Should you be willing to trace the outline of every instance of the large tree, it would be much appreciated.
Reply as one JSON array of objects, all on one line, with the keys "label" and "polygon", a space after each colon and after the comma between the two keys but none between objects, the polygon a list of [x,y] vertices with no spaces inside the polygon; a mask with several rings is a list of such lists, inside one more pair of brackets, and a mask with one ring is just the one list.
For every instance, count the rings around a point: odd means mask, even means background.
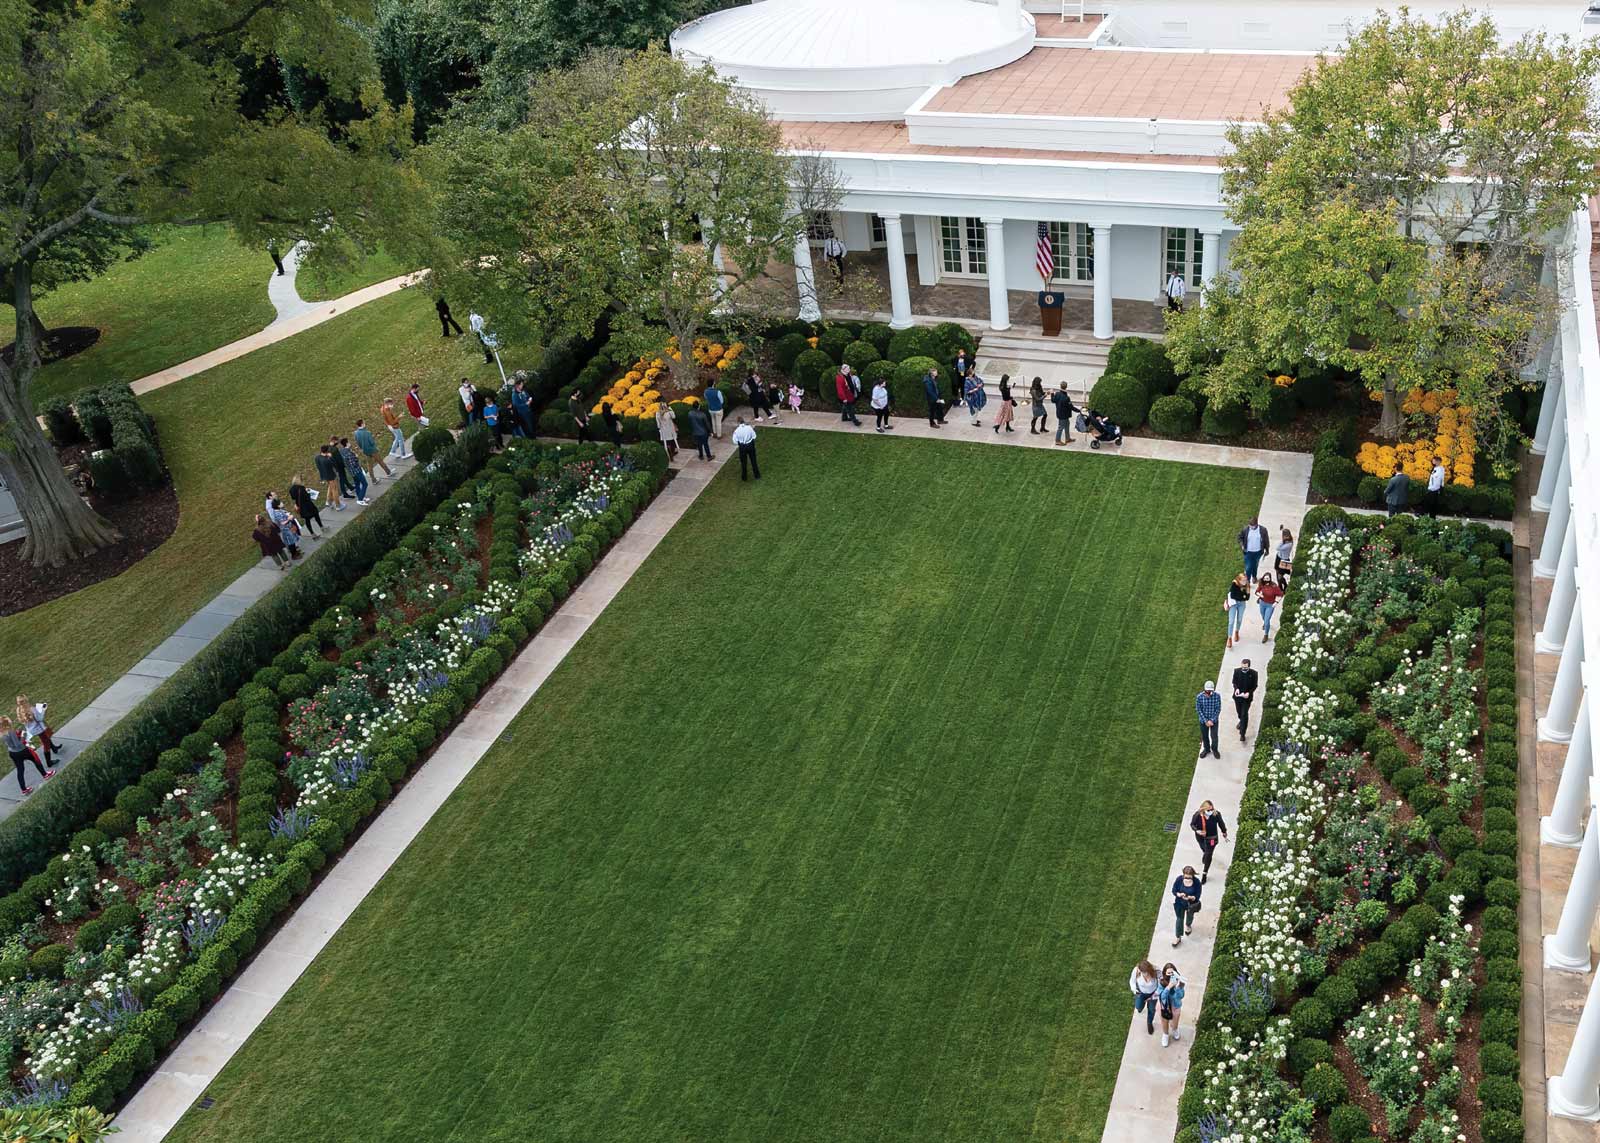
[{"label": "large tree", "polygon": [[116,532],[78,498],[38,426],[27,390],[40,364],[35,300],[54,282],[101,273],[151,223],[230,221],[245,240],[316,238],[357,235],[403,200],[403,178],[372,178],[375,170],[403,172],[399,162],[409,141],[409,118],[383,109],[365,120],[340,126],[335,140],[319,119],[272,108],[252,119],[242,104],[254,61],[274,56],[351,92],[370,71],[370,54],[353,21],[355,0],[190,0],[177,4],[129,4],[98,0],[69,5],[50,0],[8,0],[6,23],[12,30],[0,43],[0,272],[14,316],[15,338],[10,361],[0,360],[0,468],[29,528],[26,553],[36,566],[58,565],[115,541]]},{"label": "large tree", "polygon": [[1229,250],[1233,277],[1210,288],[1207,307],[1169,320],[1172,349],[1179,362],[1201,373],[1213,398],[1263,405],[1270,391],[1269,371],[1325,362],[1350,370],[1384,401],[1379,433],[1393,437],[1400,429],[1398,394],[1409,387],[1455,386],[1478,411],[1480,430],[1491,450],[1504,450],[1516,431],[1499,413],[1502,397],[1557,312],[1552,291],[1540,283],[1541,248],[1599,183],[1600,123],[1590,102],[1600,71],[1600,46],[1537,34],[1502,48],[1491,21],[1459,12],[1435,22],[1379,12],[1335,58],[1321,58],[1263,124],[1232,126],[1222,191],[1230,216],[1243,228]]},{"label": "large tree", "polygon": [[[659,348],[664,330],[686,348],[706,328],[725,329],[768,296],[773,265],[790,262],[809,211],[835,208],[840,192],[832,167],[812,156],[791,153],[761,106],[707,68],[690,67],[657,47],[635,54],[597,53],[571,69],[547,73],[534,85],[524,123],[511,131],[465,127],[428,149],[439,231],[454,244],[429,262],[445,291],[471,296],[500,329],[543,342],[590,332],[602,312],[612,310],[614,333],[639,353]],[[694,363],[686,351],[671,367],[679,387],[692,388]]]}]

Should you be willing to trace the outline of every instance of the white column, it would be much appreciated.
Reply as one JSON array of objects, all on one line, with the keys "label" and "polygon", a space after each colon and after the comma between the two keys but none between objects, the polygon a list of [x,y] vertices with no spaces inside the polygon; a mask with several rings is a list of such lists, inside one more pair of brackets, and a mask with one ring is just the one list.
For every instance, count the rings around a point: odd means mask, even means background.
[{"label": "white column", "polygon": [[1111,278],[1112,264],[1111,240],[1112,236],[1112,226],[1108,224],[1094,224],[1092,228],[1094,237],[1093,322],[1093,337],[1100,339],[1110,339],[1114,334]]},{"label": "white column", "polygon": [[1567,750],[1551,814],[1541,819],[1540,828],[1541,841],[1546,844],[1568,847],[1580,846],[1585,833],[1583,821],[1590,797],[1593,755],[1586,696],[1580,703],[1573,734]]},{"label": "white column", "polygon": [[911,307],[901,215],[897,213],[884,213],[880,215],[884,225],[886,241],[886,257],[890,279],[891,313],[890,327],[898,330],[912,326]]},{"label": "white column", "polygon": [[1575,602],[1546,713],[1538,721],[1538,739],[1543,741],[1566,742],[1570,740],[1583,690],[1581,674],[1583,654],[1582,621],[1583,600],[1581,594]]},{"label": "white column", "polygon": [[1556,932],[1543,938],[1544,963],[1547,968],[1586,973],[1590,970],[1590,951],[1588,940],[1597,907],[1600,903],[1600,839],[1597,835],[1597,815],[1592,815],[1579,846],[1579,852]]},{"label": "white column", "polygon": [[1558,570],[1560,554],[1569,524],[1571,503],[1570,458],[1570,450],[1563,448],[1555,490],[1550,503],[1540,550],[1538,556],[1531,565],[1532,575],[1541,578],[1552,578]]},{"label": "white column", "polygon": [[1535,639],[1535,651],[1555,654],[1561,650],[1568,632],[1572,609],[1576,596],[1576,567],[1577,545],[1574,522],[1569,512],[1568,524],[1562,542],[1551,594],[1541,628]]},{"label": "white column", "polygon": [[1549,1077],[1547,1092],[1547,1109],[1550,1115],[1593,1122],[1600,1119],[1600,974],[1596,974],[1589,991],[1563,1071],[1560,1075]]},{"label": "white column", "polygon": [[1201,230],[1200,235],[1202,242],[1202,262],[1201,275],[1202,279],[1201,304],[1205,302],[1205,290],[1219,272],[1221,232]]},{"label": "white column", "polygon": [[1559,329],[1551,339],[1544,368],[1545,386],[1538,420],[1530,451],[1536,455],[1546,454],[1556,412],[1564,400],[1564,366]]},{"label": "white column", "polygon": [[798,315],[802,321],[818,321],[821,316],[811,258],[810,241],[803,229],[795,242],[794,250],[795,272],[799,306]]},{"label": "white column", "polygon": [[992,330],[1002,331],[1010,328],[1009,301],[1006,280],[1006,273],[1003,218],[984,217],[982,221],[985,227],[985,250],[990,310],[989,325]]},{"label": "white column", "polygon": [[1539,484],[1530,502],[1530,506],[1534,511],[1549,512],[1558,479],[1563,476],[1561,469],[1567,453],[1567,428],[1564,409],[1558,409],[1552,424]]}]

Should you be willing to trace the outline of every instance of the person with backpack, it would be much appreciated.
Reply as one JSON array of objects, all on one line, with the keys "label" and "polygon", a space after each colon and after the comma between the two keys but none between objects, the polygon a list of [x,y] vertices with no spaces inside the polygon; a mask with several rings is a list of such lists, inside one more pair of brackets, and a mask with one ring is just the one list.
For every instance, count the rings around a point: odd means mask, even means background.
[{"label": "person with backpack", "polygon": [[1072,419],[1077,410],[1067,389],[1067,384],[1064,380],[1059,383],[1057,390],[1051,397],[1057,419],[1057,425],[1054,444],[1059,445],[1072,443],[1071,429]]}]

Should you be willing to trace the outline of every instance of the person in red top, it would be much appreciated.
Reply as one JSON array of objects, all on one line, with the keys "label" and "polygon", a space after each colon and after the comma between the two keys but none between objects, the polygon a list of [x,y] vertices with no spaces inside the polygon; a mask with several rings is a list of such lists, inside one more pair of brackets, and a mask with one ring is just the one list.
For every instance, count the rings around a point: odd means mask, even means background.
[{"label": "person in red top", "polygon": [[1284,595],[1284,591],[1270,579],[1264,576],[1258,581],[1256,597],[1263,621],[1263,643],[1271,639],[1271,626],[1275,606]]},{"label": "person in red top", "polygon": [[855,405],[858,394],[851,380],[850,368],[848,364],[842,364],[835,378],[836,393],[841,405],[841,420],[850,422],[860,428],[861,423],[856,415]]},{"label": "person in red top", "polygon": [[424,401],[420,391],[420,383],[413,383],[406,395],[405,401],[408,412],[412,417],[424,426],[429,423],[425,415]]}]

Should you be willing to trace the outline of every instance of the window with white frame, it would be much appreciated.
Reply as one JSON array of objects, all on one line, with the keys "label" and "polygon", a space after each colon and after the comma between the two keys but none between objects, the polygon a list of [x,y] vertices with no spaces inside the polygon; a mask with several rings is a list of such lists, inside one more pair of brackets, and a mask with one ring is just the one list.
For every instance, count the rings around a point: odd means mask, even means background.
[{"label": "window with white frame", "polygon": [[1093,227],[1083,223],[1051,222],[1047,224],[1051,243],[1055,268],[1052,281],[1062,283],[1079,282],[1093,282],[1094,262]]},{"label": "window with white frame", "polygon": [[973,217],[940,216],[941,266],[943,272],[950,275],[983,276],[987,272],[985,227],[981,219]]},{"label": "window with white frame", "polygon": [[821,242],[834,235],[835,231],[833,216],[830,211],[807,211],[807,238],[814,242]]},{"label": "window with white frame", "polygon": [[887,232],[884,220],[880,215],[874,213],[869,216],[870,220],[870,242],[872,247],[883,247],[887,245]]},{"label": "window with white frame", "polygon": [[1191,289],[1202,286],[1203,237],[1198,230],[1191,228],[1165,228],[1163,242],[1164,266],[1162,280],[1162,288],[1175,272],[1180,274]]}]

